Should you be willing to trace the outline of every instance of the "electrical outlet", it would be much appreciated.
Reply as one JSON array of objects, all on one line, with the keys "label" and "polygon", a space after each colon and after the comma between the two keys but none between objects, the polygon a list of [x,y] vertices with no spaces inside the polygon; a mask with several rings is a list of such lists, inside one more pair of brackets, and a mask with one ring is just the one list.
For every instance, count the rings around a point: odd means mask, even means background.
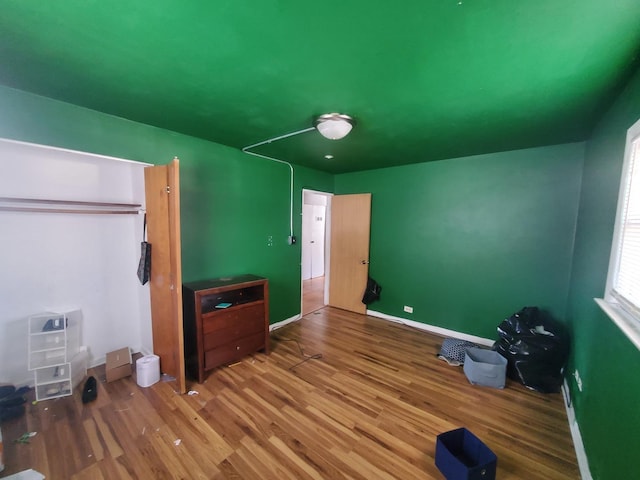
[{"label": "electrical outlet", "polygon": [[573,374],[574,377],[578,388],[581,393],[583,389],[583,386],[581,378],[578,370],[576,369]]},{"label": "electrical outlet", "polygon": [[413,307],[409,306],[406,306],[405,304],[404,309],[403,307],[404,312],[409,313],[413,313]]}]

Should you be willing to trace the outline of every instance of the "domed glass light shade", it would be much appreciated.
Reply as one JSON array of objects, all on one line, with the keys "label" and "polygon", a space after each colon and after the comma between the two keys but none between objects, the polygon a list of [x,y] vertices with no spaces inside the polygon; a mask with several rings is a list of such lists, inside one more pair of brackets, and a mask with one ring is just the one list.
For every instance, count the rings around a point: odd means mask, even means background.
[{"label": "domed glass light shade", "polygon": [[327,139],[336,140],[344,138],[352,130],[353,124],[353,119],[347,115],[335,113],[325,114],[318,117],[315,122],[316,129]]}]

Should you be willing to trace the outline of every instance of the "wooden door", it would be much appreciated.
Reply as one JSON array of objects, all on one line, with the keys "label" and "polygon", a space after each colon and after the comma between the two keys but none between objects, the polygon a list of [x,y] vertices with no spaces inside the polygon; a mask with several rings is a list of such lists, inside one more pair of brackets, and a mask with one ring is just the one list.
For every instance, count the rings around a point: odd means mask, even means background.
[{"label": "wooden door", "polygon": [[329,294],[329,305],[362,314],[366,313],[366,306],[362,301],[368,277],[371,200],[371,194],[338,195],[333,197],[331,205],[331,246]]},{"label": "wooden door", "polygon": [[182,307],[182,288],[181,265],[179,174],[179,162],[177,158],[167,165],[145,168],[145,187],[147,222],[147,237],[151,247],[152,254],[150,284],[151,307],[154,353],[160,357],[160,367],[162,372],[176,378],[180,393],[186,393]]}]

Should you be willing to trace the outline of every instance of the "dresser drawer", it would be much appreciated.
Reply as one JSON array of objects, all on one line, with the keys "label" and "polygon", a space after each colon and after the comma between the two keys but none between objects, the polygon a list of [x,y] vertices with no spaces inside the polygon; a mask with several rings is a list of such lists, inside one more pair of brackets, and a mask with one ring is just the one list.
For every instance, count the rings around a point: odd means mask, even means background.
[{"label": "dresser drawer", "polygon": [[205,351],[205,369],[208,370],[238,360],[247,355],[263,348],[264,348],[265,336],[264,331],[254,334],[220,346],[212,350]]},{"label": "dresser drawer", "polygon": [[255,333],[261,333],[264,337],[265,325],[264,318],[252,317],[237,322],[226,328],[216,330],[203,336],[203,347],[205,351],[233,342],[240,338],[249,336]]},{"label": "dresser drawer", "polygon": [[264,329],[264,302],[258,302],[258,303],[245,306],[236,306],[226,310],[222,310],[214,312],[203,317],[203,323],[202,327],[204,335],[217,331],[226,330],[242,323],[253,323],[261,320]]}]

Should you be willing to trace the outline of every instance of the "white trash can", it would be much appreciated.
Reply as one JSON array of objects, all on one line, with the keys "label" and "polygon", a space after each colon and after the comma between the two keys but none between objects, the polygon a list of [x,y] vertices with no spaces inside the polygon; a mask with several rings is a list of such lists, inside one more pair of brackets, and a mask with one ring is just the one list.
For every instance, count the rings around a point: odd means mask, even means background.
[{"label": "white trash can", "polygon": [[137,384],[141,387],[148,387],[158,382],[160,378],[159,356],[155,355],[146,355],[136,360],[136,368]]}]

